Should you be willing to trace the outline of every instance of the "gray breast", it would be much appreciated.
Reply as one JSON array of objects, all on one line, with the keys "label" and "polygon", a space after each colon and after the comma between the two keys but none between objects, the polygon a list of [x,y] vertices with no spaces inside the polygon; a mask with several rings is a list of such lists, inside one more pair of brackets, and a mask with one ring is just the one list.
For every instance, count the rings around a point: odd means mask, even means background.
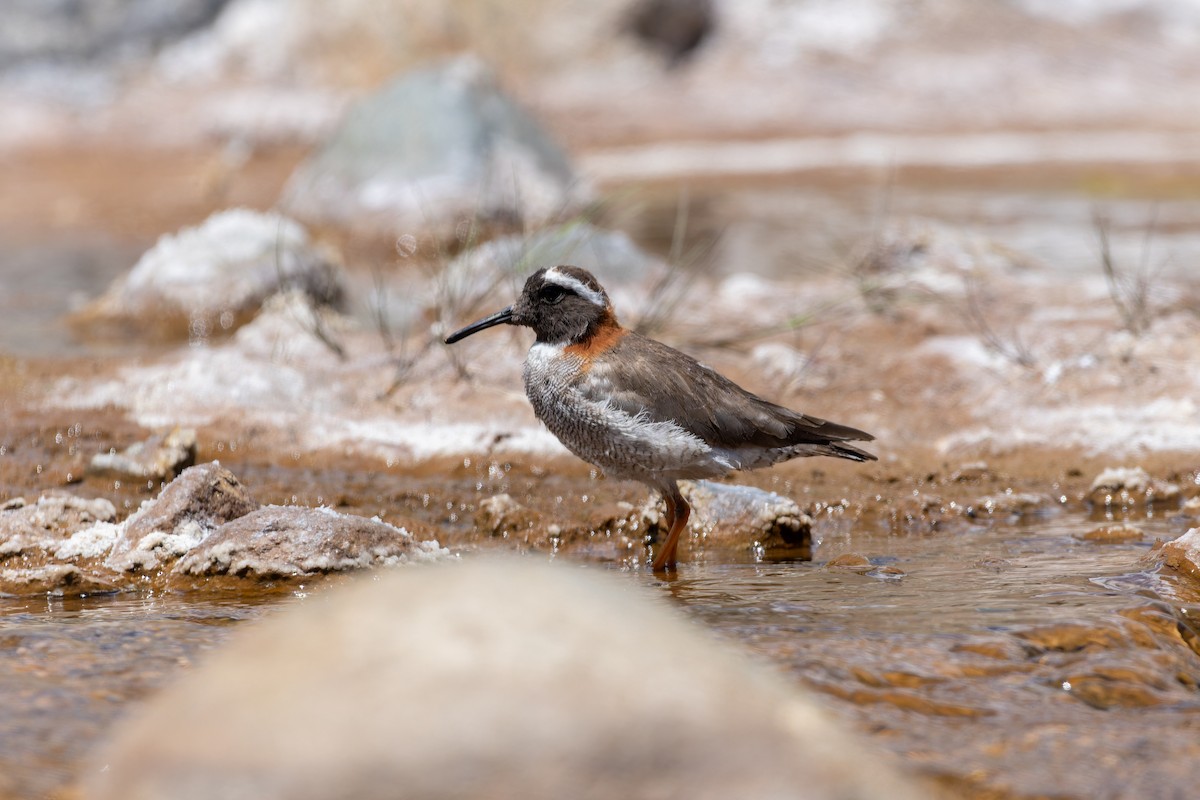
[{"label": "gray breast", "polygon": [[[553,434],[575,455],[600,467],[610,476],[636,479],[655,485],[667,480],[718,476],[729,472],[734,466],[701,440],[672,422],[652,421],[642,415],[630,414],[602,400],[591,399],[579,390],[583,382],[605,380],[584,372],[582,359],[565,354],[562,346],[538,343],[529,351],[523,371],[526,392],[536,414]],[[591,385],[587,394],[594,398],[604,396]]]}]

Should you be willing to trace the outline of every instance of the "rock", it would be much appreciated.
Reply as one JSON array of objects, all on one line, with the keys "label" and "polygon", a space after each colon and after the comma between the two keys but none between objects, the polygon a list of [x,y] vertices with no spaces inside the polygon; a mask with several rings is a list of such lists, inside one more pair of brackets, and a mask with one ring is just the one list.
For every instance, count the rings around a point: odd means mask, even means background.
[{"label": "rock", "polygon": [[946,531],[958,528],[966,529],[973,524],[969,521],[978,513],[987,513],[970,506],[947,500],[941,496],[920,492],[885,497],[878,501],[881,509],[886,515],[887,524],[895,531],[915,532]]},{"label": "rock", "polygon": [[949,480],[953,482],[978,482],[990,476],[990,470],[987,462],[981,461],[963,464],[949,476]]},{"label": "rock", "polygon": [[291,219],[244,209],[231,209],[214,214],[199,226],[161,237],[154,247],[147,251],[129,273],[113,283],[106,293],[75,314],[71,322],[88,332],[101,334],[185,336],[195,340],[230,331],[252,318],[267,298],[283,290],[300,289],[319,303],[339,304],[344,292],[340,270],[310,245],[305,230]]},{"label": "rock", "polygon": [[[739,553],[793,553],[811,546],[811,519],[791,500],[757,488],[700,481],[682,481],[681,491],[693,507],[688,534],[682,540],[692,548]],[[551,546],[558,551],[584,551],[596,558],[624,559],[634,551],[643,552],[646,536],[659,541],[665,536],[663,505],[656,493],[640,510],[626,504],[588,505],[581,519],[561,525],[522,505],[506,493],[482,501],[475,518],[476,527],[492,536],[515,537],[534,547]]]},{"label": "rock", "polygon": [[641,41],[645,46],[662,54],[671,66],[677,65],[690,56],[710,35],[716,26],[717,20],[712,0],[637,0],[627,9],[624,29]]},{"label": "rock", "polygon": [[[680,490],[694,509],[688,528],[694,532],[699,531],[698,541],[690,540],[686,533],[681,539],[681,544],[745,552],[791,551],[811,546],[811,519],[791,499],[753,487],[704,481],[681,481]],[[648,531],[660,540],[664,535],[661,501],[655,495],[641,512]]]},{"label": "rock", "polygon": [[235,633],[230,643],[121,723],[85,774],[85,800],[186,800],[221,797],[310,799],[331,797],[542,798],[754,797],[913,798],[930,795],[844,731],[794,685],[755,665],[671,611],[660,599],[620,576],[511,559],[475,562],[380,574],[301,601]]},{"label": "rock", "polygon": [[969,517],[977,518],[985,516],[1020,517],[1044,514],[1056,509],[1050,497],[1036,493],[1013,492],[1012,490],[981,497],[965,509]]},{"label": "rock", "polygon": [[52,550],[53,558],[61,562],[80,560],[92,560],[104,558],[109,553],[125,525],[119,525],[108,522],[98,522],[73,534]]},{"label": "rock", "polygon": [[22,504],[0,510],[0,559],[34,553],[50,554],[73,534],[98,522],[111,523],[116,517],[116,511],[111,502],[103,498],[87,499],[64,495],[41,496],[34,505]]},{"label": "rock", "polygon": [[567,553],[595,561],[623,561],[631,559],[634,564],[645,554],[645,533],[642,529],[642,512],[627,502],[589,502],[572,513],[569,519],[558,517],[551,518],[521,504],[505,493],[481,501],[474,518],[476,530],[506,540],[521,550],[539,550],[557,554]]},{"label": "rock", "polygon": [[811,520],[794,501],[774,493],[743,485],[697,481],[687,483],[683,488],[689,501],[698,509],[704,521],[704,538],[707,543],[720,543],[748,548],[760,546],[764,548],[805,546],[811,543]]},{"label": "rock", "polygon": [[404,74],[353,107],[344,123],[320,152],[299,167],[289,181],[282,202],[286,209],[306,221],[335,224],[384,235],[428,233],[447,238],[456,235],[459,222],[475,220],[512,228],[535,227],[578,205],[587,196],[565,155],[536,122],[499,90],[491,74],[475,59],[467,58]]},{"label": "rock", "polygon": [[1180,511],[1184,516],[1196,519],[1200,518],[1200,496],[1192,497],[1185,501],[1181,507]]},{"label": "rock", "polygon": [[854,553],[844,553],[828,561],[825,566],[829,569],[833,569],[844,570],[864,574],[871,571],[874,567],[868,558],[862,554]]},{"label": "rock", "polygon": [[131,53],[144,53],[209,24],[228,0],[116,0],[82,6],[69,2],[18,2],[6,5],[5,24],[0,32],[0,66],[7,67],[14,63],[40,62],[58,64],[64,62],[91,63],[109,61]]},{"label": "rock", "polygon": [[1083,541],[1105,544],[1119,544],[1142,541],[1145,537],[1144,532],[1138,527],[1131,525],[1115,525],[1113,526],[1103,526],[1084,533],[1076,534],[1076,538]]},{"label": "rock", "polygon": [[107,562],[109,567],[121,571],[152,570],[165,560],[176,558],[188,552],[219,526],[250,513],[260,506],[235,476],[216,461],[188,468],[164,488],[156,499],[146,503],[126,521]]},{"label": "rock", "polygon": [[1200,527],[1190,529],[1185,533],[1173,540],[1164,544],[1159,551],[1164,560],[1165,565],[1182,573],[1196,580],[1200,580]]},{"label": "rock", "polygon": [[65,564],[51,564],[34,568],[0,569],[0,594],[27,595],[31,594],[76,595],[116,592],[120,588],[112,581],[85,572],[75,565]]},{"label": "rock", "polygon": [[1135,505],[1164,504],[1177,503],[1181,497],[1180,486],[1153,478],[1141,467],[1107,468],[1093,480],[1087,499],[1095,506],[1108,508],[1113,506],[1122,507]]},{"label": "rock", "polygon": [[450,555],[434,541],[417,542],[408,531],[374,519],[342,514],[327,508],[312,508],[289,506],[266,506],[223,525],[207,537],[176,564],[174,571],[179,574],[272,577],[297,576],[357,569],[413,561],[433,561]]},{"label": "rock", "polygon": [[542,523],[542,516],[519,503],[506,492],[485,499],[479,503],[477,512],[474,519],[476,527],[493,536],[507,537],[513,534],[525,532]]},{"label": "rock", "polygon": [[195,463],[197,443],[195,430],[176,427],[165,434],[157,434],[142,442],[138,442],[119,452],[112,451],[95,455],[88,466],[88,474],[93,476],[138,481],[159,482],[171,479]]}]

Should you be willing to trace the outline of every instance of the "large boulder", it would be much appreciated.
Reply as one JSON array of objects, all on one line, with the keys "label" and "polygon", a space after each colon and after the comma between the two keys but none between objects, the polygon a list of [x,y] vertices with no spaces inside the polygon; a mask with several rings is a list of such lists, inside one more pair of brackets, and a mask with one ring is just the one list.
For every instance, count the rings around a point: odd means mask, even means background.
[{"label": "large boulder", "polygon": [[358,103],[329,142],[293,174],[284,193],[283,207],[300,219],[380,234],[431,233],[437,236],[452,235],[463,219],[521,228],[523,223],[537,225],[573,208],[587,196],[565,154],[527,113],[500,91],[491,75],[477,60],[467,58],[405,74]]},{"label": "large boulder", "polygon": [[142,334],[189,337],[194,340],[230,332],[253,317],[266,299],[282,291],[298,289],[322,304],[340,304],[344,293],[340,269],[311,244],[303,227],[285,217],[243,209],[232,209],[213,214],[199,226],[161,237],[154,247],[147,251],[129,273],[115,281],[106,292],[72,316],[73,325],[86,331],[119,336]]},{"label": "large boulder", "polygon": [[83,796],[92,800],[188,800],[220,797],[307,798],[575,798],[728,797],[903,798],[928,797],[884,759],[841,729],[799,691],[676,615],[658,597],[637,588],[629,577],[508,559],[383,573],[305,600],[239,632],[228,645],[121,725],[97,756]]}]

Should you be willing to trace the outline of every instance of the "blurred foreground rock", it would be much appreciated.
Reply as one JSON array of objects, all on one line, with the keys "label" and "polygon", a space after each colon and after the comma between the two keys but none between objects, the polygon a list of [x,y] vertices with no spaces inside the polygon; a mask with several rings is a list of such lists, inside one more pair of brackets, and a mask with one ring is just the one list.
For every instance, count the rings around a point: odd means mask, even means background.
[{"label": "blurred foreground rock", "polygon": [[238,633],[226,647],[123,724],[96,758],[83,794],[90,800],[194,800],[221,797],[289,798],[573,798],[730,797],[893,798],[929,797],[880,757],[840,730],[803,695],[666,610],[655,597],[631,587],[628,580],[581,570],[503,559],[385,574],[308,599]]},{"label": "blurred foreground rock", "polygon": [[404,74],[353,108],[341,128],[318,154],[296,169],[284,193],[283,207],[305,221],[331,224],[358,231],[386,235],[426,233],[444,237],[454,236],[462,219],[521,231],[525,225],[535,226],[576,209],[588,196],[564,153],[528,114],[502,93],[487,69],[477,60],[467,58]]},{"label": "blurred foreground rock", "polygon": [[161,237],[154,247],[147,251],[129,273],[118,280],[101,296],[73,315],[72,324],[84,331],[119,337],[144,334],[199,339],[230,331],[250,320],[270,295],[297,288],[321,304],[340,304],[344,291],[340,269],[313,248],[304,229],[291,219],[244,209],[232,209],[214,214],[199,226]]}]

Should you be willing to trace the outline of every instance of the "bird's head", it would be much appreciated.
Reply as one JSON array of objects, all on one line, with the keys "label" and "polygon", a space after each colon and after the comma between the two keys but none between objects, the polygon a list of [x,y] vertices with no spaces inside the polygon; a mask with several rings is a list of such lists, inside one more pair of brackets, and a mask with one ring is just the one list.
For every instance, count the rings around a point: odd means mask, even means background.
[{"label": "bird's head", "polygon": [[589,271],[573,266],[555,266],[540,269],[528,278],[519,298],[514,304],[453,333],[444,340],[448,344],[452,344],[474,333],[499,324],[523,325],[534,329],[538,342],[569,344],[582,341],[592,334],[597,327],[606,321],[615,322],[611,303],[604,289]]}]

